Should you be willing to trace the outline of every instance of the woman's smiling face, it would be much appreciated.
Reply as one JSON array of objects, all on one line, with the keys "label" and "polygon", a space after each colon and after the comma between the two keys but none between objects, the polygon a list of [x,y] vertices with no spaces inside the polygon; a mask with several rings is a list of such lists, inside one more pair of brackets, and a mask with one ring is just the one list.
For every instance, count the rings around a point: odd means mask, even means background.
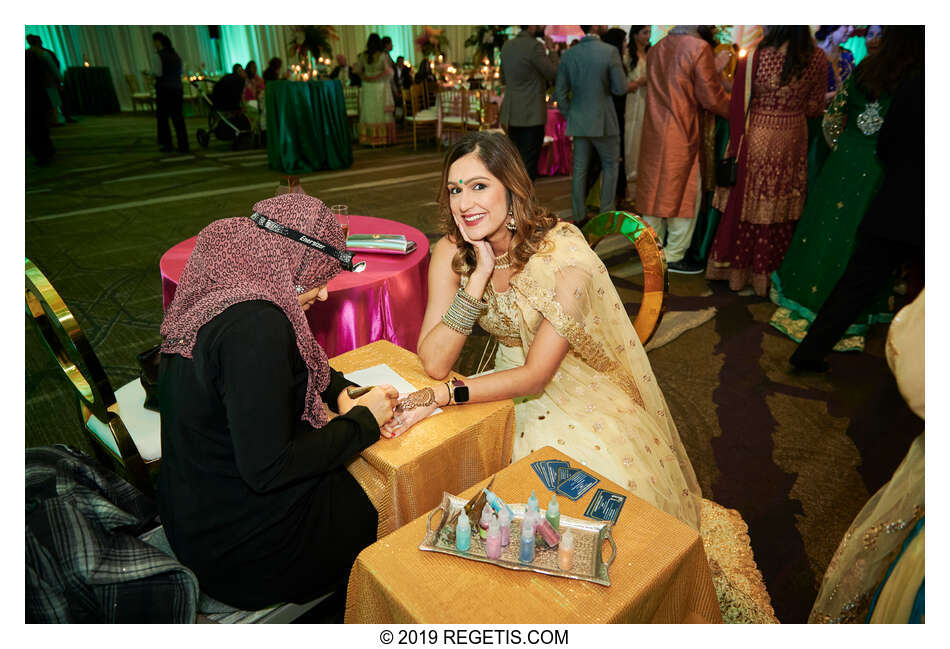
[{"label": "woman's smiling face", "polygon": [[487,239],[504,227],[508,208],[507,190],[501,181],[489,172],[475,151],[459,158],[450,166],[447,184],[451,213],[461,224],[467,237],[473,241]]}]

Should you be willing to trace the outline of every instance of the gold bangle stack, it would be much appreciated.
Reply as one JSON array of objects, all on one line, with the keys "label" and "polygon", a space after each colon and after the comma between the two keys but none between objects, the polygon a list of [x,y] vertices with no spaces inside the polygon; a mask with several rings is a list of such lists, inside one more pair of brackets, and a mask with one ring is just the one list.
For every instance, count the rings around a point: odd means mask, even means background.
[{"label": "gold bangle stack", "polygon": [[466,336],[471,334],[474,324],[478,319],[488,308],[487,302],[483,300],[477,300],[468,294],[460,287],[452,304],[442,318],[442,322],[451,329]]}]

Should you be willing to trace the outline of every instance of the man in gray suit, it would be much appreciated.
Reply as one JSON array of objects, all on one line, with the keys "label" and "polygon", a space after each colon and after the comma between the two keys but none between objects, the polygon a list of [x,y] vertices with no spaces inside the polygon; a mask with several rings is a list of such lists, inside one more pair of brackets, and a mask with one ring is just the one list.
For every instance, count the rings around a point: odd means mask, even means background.
[{"label": "man in gray suit", "polygon": [[573,137],[572,209],[574,222],[580,226],[585,219],[585,191],[587,170],[593,148],[597,151],[603,167],[600,207],[600,212],[613,210],[618,172],[620,145],[619,126],[611,95],[624,95],[629,88],[617,48],[600,41],[599,34],[606,30],[605,26],[592,26],[580,25],[586,36],[563,55],[557,74],[556,95],[559,109],[567,120],[566,134]]},{"label": "man in gray suit", "polygon": [[538,176],[538,161],[543,142],[545,124],[547,116],[545,96],[547,84],[554,81],[557,74],[558,56],[549,37],[545,37],[547,48],[537,41],[536,35],[543,33],[544,26],[522,26],[522,31],[514,38],[508,40],[502,48],[500,78],[506,89],[500,112],[500,122],[517,148],[532,180]]}]

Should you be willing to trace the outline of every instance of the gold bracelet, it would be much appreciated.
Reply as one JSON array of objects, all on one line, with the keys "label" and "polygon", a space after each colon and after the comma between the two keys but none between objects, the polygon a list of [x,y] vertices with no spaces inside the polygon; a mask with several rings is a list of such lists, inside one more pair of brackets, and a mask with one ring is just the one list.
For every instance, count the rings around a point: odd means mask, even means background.
[{"label": "gold bracelet", "polygon": [[470,335],[472,333],[472,329],[470,328],[467,330],[458,324],[457,324],[448,317],[448,312],[442,316],[442,323],[444,324],[449,328],[457,332],[466,336]]},{"label": "gold bracelet", "polygon": [[483,311],[468,303],[456,296],[453,302],[450,306],[450,310],[454,310],[468,317],[470,317],[476,320],[480,317]]},{"label": "gold bracelet", "polygon": [[483,298],[479,300],[470,295],[460,287],[457,292],[456,296],[480,312],[487,310],[488,306],[487,301]]},{"label": "gold bracelet", "polygon": [[455,299],[447,311],[442,317],[442,322],[452,329],[467,336],[471,334],[475,323],[482,313],[466,303],[457,294]]}]

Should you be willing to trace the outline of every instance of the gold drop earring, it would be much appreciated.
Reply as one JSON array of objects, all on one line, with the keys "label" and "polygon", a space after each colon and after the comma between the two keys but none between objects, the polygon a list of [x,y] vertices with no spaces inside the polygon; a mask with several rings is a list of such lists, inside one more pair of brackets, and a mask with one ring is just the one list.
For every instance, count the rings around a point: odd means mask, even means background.
[{"label": "gold drop earring", "polygon": [[517,225],[513,215],[513,211],[510,207],[507,214],[508,218],[506,224],[506,228],[513,232],[517,230]]}]

